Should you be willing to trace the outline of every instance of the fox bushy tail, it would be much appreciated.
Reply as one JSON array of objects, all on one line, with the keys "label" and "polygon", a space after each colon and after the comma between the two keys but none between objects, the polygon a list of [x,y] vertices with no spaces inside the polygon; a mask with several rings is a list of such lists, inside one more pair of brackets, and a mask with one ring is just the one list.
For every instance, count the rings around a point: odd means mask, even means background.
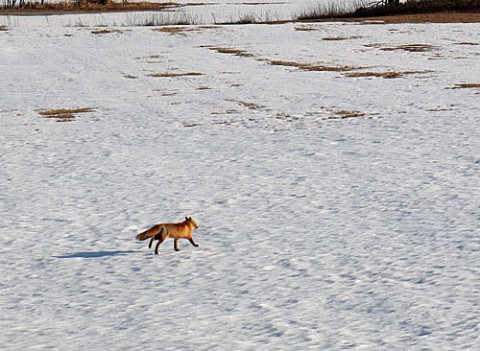
[{"label": "fox bushy tail", "polygon": [[136,235],[136,239],[142,241],[150,238],[155,236],[160,233],[163,227],[164,226],[156,225],[143,232]]}]

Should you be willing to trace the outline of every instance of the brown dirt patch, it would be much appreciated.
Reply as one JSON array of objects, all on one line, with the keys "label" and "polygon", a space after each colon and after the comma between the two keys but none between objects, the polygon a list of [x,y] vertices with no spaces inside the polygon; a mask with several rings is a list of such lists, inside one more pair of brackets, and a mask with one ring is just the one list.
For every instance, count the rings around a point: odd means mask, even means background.
[{"label": "brown dirt patch", "polygon": [[380,50],[385,51],[398,51],[417,52],[423,52],[430,51],[438,49],[438,47],[433,45],[427,44],[404,44],[406,45],[401,45],[393,47],[384,47],[380,48]]},{"label": "brown dirt patch", "polygon": [[404,71],[398,72],[394,71],[384,72],[377,72],[366,71],[362,72],[353,72],[345,74],[346,77],[360,78],[364,77],[371,78],[379,78],[390,79],[399,78],[403,77],[407,75],[419,74],[428,73],[427,71]]},{"label": "brown dirt patch", "polygon": [[324,118],[328,120],[339,119],[346,119],[348,118],[363,117],[367,114],[356,111],[342,110],[338,111],[335,111],[332,116],[331,116]]},{"label": "brown dirt patch", "polygon": [[173,35],[185,35],[186,33],[193,32],[198,32],[202,30],[212,29],[216,29],[220,27],[216,26],[197,26],[193,27],[187,26],[164,26],[166,27],[161,27],[152,29],[153,31],[158,32],[167,33]]},{"label": "brown dirt patch", "polygon": [[203,74],[204,73],[194,72],[186,72],[184,73],[153,73],[148,75],[148,77],[165,78],[185,77],[188,76],[202,76]]},{"label": "brown dirt patch", "polygon": [[480,12],[438,12],[436,13],[414,14],[370,17],[352,18],[334,18],[315,20],[303,20],[298,22],[312,23],[313,22],[356,22],[362,24],[379,24],[424,23],[480,23]]},{"label": "brown dirt patch", "polygon": [[102,34],[119,33],[123,33],[123,31],[116,29],[97,29],[90,32],[93,34]]},{"label": "brown dirt patch", "polygon": [[480,89],[480,83],[463,83],[459,84],[455,84],[455,86],[451,89],[471,89],[473,88]]},{"label": "brown dirt patch", "polygon": [[219,53],[232,55],[242,57],[253,57],[254,55],[245,51],[233,48],[217,47],[208,47],[210,50],[215,51]]},{"label": "brown dirt patch", "polygon": [[322,65],[308,64],[291,61],[274,60],[268,62],[274,66],[281,66],[298,68],[298,69],[306,71],[312,71],[333,72],[346,72],[364,68],[365,67],[342,66],[330,66]]},{"label": "brown dirt patch", "polygon": [[322,40],[329,41],[339,41],[353,39],[358,39],[362,37],[360,36],[352,36],[348,37],[326,37],[322,38]]},{"label": "brown dirt patch", "polygon": [[71,121],[75,118],[77,114],[82,113],[91,112],[95,110],[92,108],[79,108],[77,109],[57,109],[41,111],[38,113],[42,116],[46,118],[53,118],[57,120],[57,122],[64,122]]},{"label": "brown dirt patch", "polygon": [[42,15],[55,14],[59,15],[63,14],[82,13],[124,12],[139,11],[162,11],[174,8],[186,6],[201,5],[198,3],[191,3],[181,4],[173,2],[164,2],[160,3],[150,2],[114,2],[112,1],[105,4],[101,4],[90,2],[80,2],[82,3],[72,2],[46,3],[47,4],[33,3],[29,4],[25,7],[5,8],[0,9],[0,13],[6,15]]}]

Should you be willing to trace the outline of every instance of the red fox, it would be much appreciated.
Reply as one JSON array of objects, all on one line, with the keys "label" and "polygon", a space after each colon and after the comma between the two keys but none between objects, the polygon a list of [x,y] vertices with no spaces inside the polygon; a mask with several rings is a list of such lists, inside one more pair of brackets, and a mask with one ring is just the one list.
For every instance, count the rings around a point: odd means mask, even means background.
[{"label": "red fox", "polygon": [[188,239],[193,246],[198,247],[199,245],[194,242],[191,235],[194,229],[198,228],[196,221],[191,217],[185,217],[185,219],[183,222],[175,223],[160,223],[141,233],[136,235],[136,239],[142,241],[151,238],[149,244],[149,248],[151,248],[154,240],[158,240],[155,249],[155,254],[158,254],[158,249],[161,243],[167,238],[174,238],[174,247],[175,251],[179,251],[178,246],[178,239]]}]

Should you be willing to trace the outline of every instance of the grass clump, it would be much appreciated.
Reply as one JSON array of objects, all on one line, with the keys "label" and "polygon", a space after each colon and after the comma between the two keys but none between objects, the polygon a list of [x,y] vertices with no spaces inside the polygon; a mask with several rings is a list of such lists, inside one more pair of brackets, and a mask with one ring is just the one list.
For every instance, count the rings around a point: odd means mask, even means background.
[{"label": "grass clump", "polygon": [[364,67],[342,66],[329,66],[323,65],[309,64],[292,61],[273,60],[268,63],[274,66],[281,66],[297,68],[297,69],[305,71],[331,72],[346,72],[365,68]]},{"label": "grass clump", "polygon": [[404,2],[400,2],[396,0],[382,0],[366,6],[363,3],[359,2],[351,8],[334,3],[316,5],[297,17],[297,20],[306,20],[340,18],[351,18],[374,17],[419,14],[424,14],[442,12],[480,12],[480,0],[408,0]]},{"label": "grass clump", "polygon": [[161,78],[174,78],[178,77],[197,76],[202,76],[203,74],[204,73],[194,72],[187,72],[183,73],[153,73],[148,75],[148,77]]},{"label": "grass clump", "polygon": [[56,109],[40,111],[39,114],[44,117],[47,118],[53,118],[57,120],[57,122],[64,122],[71,121],[75,118],[77,114],[82,113],[91,112],[95,110],[92,108],[78,108],[76,109]]},{"label": "grass clump", "polygon": [[21,0],[18,4],[16,0],[4,0],[0,7],[7,13],[65,13],[72,12],[76,13],[91,12],[107,12],[130,11],[158,11],[183,6],[173,2],[131,2],[125,1],[119,2],[111,0],[86,0],[64,1],[49,3],[43,0],[37,1],[33,1]]}]

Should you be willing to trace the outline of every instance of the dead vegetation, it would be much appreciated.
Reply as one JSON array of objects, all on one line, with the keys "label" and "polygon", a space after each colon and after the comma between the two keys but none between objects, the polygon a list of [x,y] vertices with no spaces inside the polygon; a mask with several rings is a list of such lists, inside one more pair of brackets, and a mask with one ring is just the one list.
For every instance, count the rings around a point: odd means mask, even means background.
[{"label": "dead vegetation", "polygon": [[420,16],[434,13],[448,14],[461,12],[468,13],[479,14],[480,0],[408,0],[400,2],[399,0],[380,0],[378,1],[368,2],[358,1],[353,9],[337,3],[332,3],[329,5],[322,4],[316,5],[300,15],[296,20],[323,20],[342,19],[346,20],[350,19],[355,20],[361,19],[386,18],[398,16]]},{"label": "dead vegetation", "polygon": [[458,42],[460,43],[454,43],[457,45],[474,46],[480,45],[480,43],[476,42]]},{"label": "dead vegetation", "polygon": [[326,37],[322,38],[322,40],[329,41],[338,41],[354,39],[358,39],[363,38],[360,36],[352,36],[348,37]]},{"label": "dead vegetation", "polygon": [[361,112],[355,111],[344,110],[340,110],[338,111],[334,111],[332,115],[324,118],[326,120],[344,119],[351,118],[362,117],[366,116],[366,114]]},{"label": "dead vegetation", "polygon": [[434,50],[438,49],[438,47],[433,45],[427,44],[403,44],[405,45],[400,45],[392,47],[384,47],[380,48],[380,50],[385,51],[398,51],[417,52],[425,52]]},{"label": "dead vegetation", "polygon": [[305,71],[333,72],[346,72],[365,68],[366,67],[343,66],[331,66],[311,64],[301,63],[293,61],[272,60],[268,62],[274,66],[281,66],[297,68],[297,69]]},{"label": "dead vegetation", "polygon": [[0,25],[0,32],[5,31],[9,30],[8,29],[7,26],[3,25]]},{"label": "dead vegetation", "polygon": [[119,33],[123,33],[123,31],[116,29],[94,29],[96,30],[91,30],[91,33],[94,34],[99,35],[104,34]]},{"label": "dead vegetation", "polygon": [[63,1],[55,3],[33,2],[25,2],[23,6],[3,6],[2,12],[7,15],[37,15],[52,14],[75,13],[88,13],[111,12],[149,11],[163,11],[179,7],[185,6],[185,4],[170,2],[126,2],[128,1],[117,2],[109,0],[78,0],[74,1]]},{"label": "dead vegetation", "polygon": [[454,84],[456,85],[451,89],[480,89],[480,83],[462,83],[458,84]]},{"label": "dead vegetation", "polygon": [[378,49],[382,51],[399,51],[414,52],[412,53],[419,52],[428,52],[436,50],[440,49],[439,48],[439,47],[434,45],[428,44],[405,44],[394,46],[384,46],[384,44],[378,43],[372,43],[370,44],[365,44],[362,46],[369,48],[374,48]]},{"label": "dead vegetation", "polygon": [[80,113],[94,112],[94,108],[78,108],[76,109],[56,109],[41,111],[38,113],[42,116],[46,118],[52,118],[57,120],[57,122],[66,122],[71,121]]},{"label": "dead vegetation", "polygon": [[359,78],[379,78],[390,79],[399,78],[403,77],[407,75],[421,74],[428,73],[428,71],[402,71],[398,72],[396,71],[380,72],[365,71],[361,72],[354,72],[346,73],[345,75],[346,77]]},{"label": "dead vegetation", "polygon": [[185,26],[164,26],[166,27],[162,27],[151,29],[156,32],[167,33],[173,35],[185,35],[186,33],[193,32],[198,32],[202,30],[212,29],[216,29],[220,27],[216,26],[197,26],[193,27]]},{"label": "dead vegetation", "polygon": [[178,77],[197,76],[202,76],[203,74],[204,73],[194,72],[186,72],[182,73],[153,73],[148,75],[148,77],[161,78],[174,78]]},{"label": "dead vegetation", "polygon": [[172,35],[176,35],[183,34],[186,32],[190,32],[194,30],[195,29],[191,27],[181,26],[165,26],[167,27],[163,27],[152,29],[153,31],[158,32],[167,33]]},{"label": "dead vegetation", "polygon": [[232,55],[240,57],[253,57],[254,55],[245,51],[233,48],[217,47],[208,47],[208,49],[209,49],[216,52],[224,54]]}]

